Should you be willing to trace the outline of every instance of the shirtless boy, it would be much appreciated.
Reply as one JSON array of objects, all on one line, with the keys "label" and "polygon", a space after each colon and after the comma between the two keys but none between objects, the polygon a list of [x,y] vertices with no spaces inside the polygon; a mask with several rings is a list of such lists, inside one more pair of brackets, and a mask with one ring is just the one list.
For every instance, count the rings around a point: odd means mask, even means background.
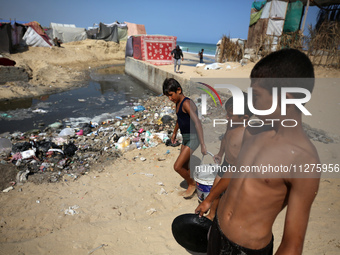
[{"label": "shirtless boy", "polygon": [[[223,169],[229,166],[235,166],[238,155],[241,148],[242,141],[246,125],[241,124],[243,123],[247,123],[249,119],[252,114],[249,110],[247,103],[247,95],[248,94],[244,93],[245,101],[244,107],[245,115],[233,115],[233,97],[229,98],[225,104],[225,108],[227,112],[227,129],[221,141],[220,149],[218,153],[214,157],[215,162],[221,164],[223,155],[224,155],[224,159],[220,170],[215,178],[210,194],[205,199],[198,207],[196,210],[201,211],[207,211],[210,206],[210,210],[206,217],[213,220],[215,216],[217,207],[219,202],[220,196],[226,189],[230,179],[226,176],[223,178],[221,184],[220,182],[222,177],[224,173]],[[218,182],[220,184],[217,186]]]},{"label": "shirtless boy", "polygon": [[[275,254],[302,254],[303,244],[306,232],[311,206],[317,193],[319,185],[319,174],[302,176],[305,178],[296,178],[295,173],[277,173],[268,176],[260,173],[243,173],[231,179],[227,190],[220,200],[216,216],[210,231],[208,249],[208,254],[273,254],[273,243],[272,226],[279,212],[287,206],[282,240]],[[302,126],[302,112],[293,104],[288,104],[286,116],[281,115],[280,96],[277,108],[272,114],[265,116],[258,116],[261,120],[270,119],[279,119],[272,125],[265,125],[261,127],[247,127],[244,135],[243,142],[236,165],[238,170],[245,166],[261,166],[265,165],[280,166],[315,164],[320,163],[317,151],[304,132]],[[272,87],[288,87],[292,85],[284,78],[314,78],[313,66],[307,56],[298,50],[285,49],[270,54],[258,62],[254,67],[251,74],[251,86],[253,90],[254,109],[266,110],[272,107]],[[302,81],[291,87],[302,86],[312,92],[314,85],[314,79],[308,79],[312,82],[305,82],[307,79],[298,79]],[[294,127],[285,127],[280,124],[283,119],[295,119],[298,124]],[[286,98],[298,98],[301,94],[288,94]],[[277,83],[267,82],[265,78],[276,78]]]}]

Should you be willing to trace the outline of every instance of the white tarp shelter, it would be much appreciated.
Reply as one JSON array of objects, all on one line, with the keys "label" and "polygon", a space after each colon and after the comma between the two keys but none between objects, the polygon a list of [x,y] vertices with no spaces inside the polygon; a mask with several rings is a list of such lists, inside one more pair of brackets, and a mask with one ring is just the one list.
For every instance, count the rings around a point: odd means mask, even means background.
[{"label": "white tarp shelter", "polygon": [[52,29],[52,33],[51,34],[52,38],[50,39],[54,39],[56,37],[62,41],[64,43],[72,42],[73,41],[79,41],[87,39],[87,36],[85,28],[78,28],[73,24],[68,24],[50,23],[50,28]]},{"label": "white tarp shelter", "polygon": [[22,39],[28,46],[37,47],[50,47],[51,49],[51,45],[49,45],[33,28],[29,27],[28,28]]}]

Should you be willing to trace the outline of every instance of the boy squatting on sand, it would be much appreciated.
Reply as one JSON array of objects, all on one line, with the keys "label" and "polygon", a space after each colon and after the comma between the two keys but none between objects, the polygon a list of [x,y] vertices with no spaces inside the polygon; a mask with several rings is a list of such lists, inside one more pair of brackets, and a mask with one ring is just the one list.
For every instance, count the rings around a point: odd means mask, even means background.
[{"label": "boy squatting on sand", "polygon": [[[208,237],[208,254],[273,254],[273,243],[272,226],[277,216],[282,209],[287,206],[282,240],[275,254],[302,254],[303,247],[311,206],[318,191],[320,174],[316,173],[295,176],[300,173],[273,173],[265,175],[258,173],[246,173],[242,172],[232,176],[226,191],[220,200],[215,218]],[[236,166],[238,170],[243,166],[256,166],[265,165],[280,166],[315,164],[320,163],[317,151],[304,132],[302,126],[302,112],[293,104],[288,104],[286,115],[281,115],[281,106],[279,102],[276,110],[271,114],[264,116],[257,116],[261,119],[280,119],[272,125],[265,125],[261,127],[247,127],[243,139],[243,143],[238,157]],[[254,108],[260,110],[270,109],[272,104],[272,87],[302,87],[312,92],[314,85],[314,72],[312,64],[306,55],[295,49],[285,49],[273,53],[262,59],[255,65],[251,73],[251,86],[253,90],[253,100]],[[284,119],[294,119],[299,123],[294,127],[285,127],[279,122]],[[311,79],[298,79],[297,85],[293,85],[284,78],[313,78]],[[287,93],[286,98],[299,98],[299,94],[293,93]],[[263,78],[277,78],[274,83]],[[203,215],[204,211],[195,211]]]},{"label": "boy squatting on sand", "polygon": [[[229,166],[235,166],[238,155],[241,148],[242,141],[244,133],[246,126],[242,124],[245,120],[246,124],[252,115],[248,107],[247,100],[247,95],[248,94],[244,93],[244,115],[233,115],[233,97],[230,97],[225,104],[225,108],[227,112],[227,129],[221,141],[220,148],[219,152],[214,156],[214,161],[221,164],[223,155],[225,155],[223,162],[221,166],[221,171],[218,172],[213,183],[212,190],[216,188],[220,187],[220,191],[210,193],[199,206],[198,211],[208,211],[211,201],[213,201],[208,214],[206,217],[212,220],[214,219],[217,207],[219,202],[220,196],[226,189],[226,185],[224,184],[217,185],[220,181],[229,183],[230,179],[226,178],[221,179],[224,173],[223,169]],[[217,194],[217,198],[210,196],[213,194]]]},{"label": "boy squatting on sand", "polygon": [[184,96],[181,85],[174,78],[168,78],[163,83],[163,94],[168,96],[169,100],[176,104],[176,109],[177,121],[171,139],[172,143],[175,143],[177,132],[180,129],[183,139],[180,153],[174,165],[175,171],[181,175],[186,181],[188,185],[187,190],[183,194],[183,198],[191,198],[196,190],[196,182],[191,178],[189,166],[190,157],[192,154],[198,147],[200,144],[202,154],[206,156],[207,152],[204,141],[202,125],[198,117],[197,107],[189,98]]}]

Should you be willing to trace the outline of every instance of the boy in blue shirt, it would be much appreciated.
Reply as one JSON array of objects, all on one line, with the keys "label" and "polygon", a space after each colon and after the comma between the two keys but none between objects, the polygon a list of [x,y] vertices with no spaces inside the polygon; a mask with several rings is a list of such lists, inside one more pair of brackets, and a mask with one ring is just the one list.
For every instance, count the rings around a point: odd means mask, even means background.
[{"label": "boy in blue shirt", "polygon": [[188,184],[188,188],[183,194],[183,198],[191,198],[195,192],[196,188],[196,184],[194,180],[190,175],[190,169],[189,165],[190,157],[200,144],[202,154],[206,156],[207,152],[204,141],[202,125],[198,117],[198,113],[197,108],[193,101],[184,96],[181,85],[174,78],[170,78],[164,80],[163,87],[163,94],[168,96],[169,100],[176,104],[176,109],[177,121],[171,139],[172,143],[175,143],[178,129],[180,129],[183,139],[180,153],[174,165],[174,170],[184,178]]}]

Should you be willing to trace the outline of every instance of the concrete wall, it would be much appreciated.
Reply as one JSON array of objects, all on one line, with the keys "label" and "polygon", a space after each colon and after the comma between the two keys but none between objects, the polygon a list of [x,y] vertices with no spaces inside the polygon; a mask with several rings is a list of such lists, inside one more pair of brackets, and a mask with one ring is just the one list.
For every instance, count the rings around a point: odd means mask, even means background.
[{"label": "concrete wall", "polygon": [[0,69],[0,83],[2,83],[14,81],[23,81],[27,82],[29,79],[29,77],[25,69],[17,67],[11,66],[1,66]]},{"label": "concrete wall", "polygon": [[125,61],[125,72],[129,75],[144,83],[144,84],[157,93],[162,95],[162,84],[166,78],[175,78],[181,85],[183,89],[184,93],[188,93],[190,85],[190,80],[183,78],[180,74],[170,73],[160,69],[156,66],[143,61],[137,60],[131,57],[127,57]]}]

